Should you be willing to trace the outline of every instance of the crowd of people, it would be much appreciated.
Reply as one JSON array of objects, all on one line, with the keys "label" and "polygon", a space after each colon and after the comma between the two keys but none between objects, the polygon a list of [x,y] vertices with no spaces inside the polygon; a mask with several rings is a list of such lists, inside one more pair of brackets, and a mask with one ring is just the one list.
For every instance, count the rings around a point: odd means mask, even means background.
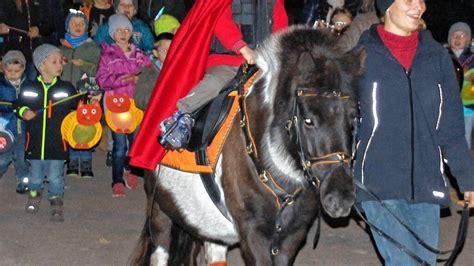
[{"label": "crowd of people", "polygon": [[[271,15],[255,11],[254,31],[236,23],[232,16],[231,0],[205,10],[216,17],[201,18],[197,15],[205,5],[199,0],[193,6],[187,1],[172,6],[169,1],[107,0],[87,1],[64,12],[62,1],[5,0],[0,3],[0,32],[2,53],[0,87],[0,174],[4,174],[13,161],[19,194],[28,194],[26,212],[33,213],[38,211],[46,178],[52,221],[63,221],[64,175],[94,178],[92,159],[96,145],[71,146],[61,133],[62,120],[79,105],[100,103],[107,130],[103,135],[108,147],[106,163],[112,170],[112,196],[120,197],[126,196],[126,188],[135,189],[139,183],[140,168],[153,169],[164,154],[148,148],[154,155],[148,160],[142,160],[148,154],[130,148],[137,137],[140,147],[158,132],[161,136],[159,149],[179,149],[186,145],[193,123],[192,113],[213,98],[235,74],[240,63],[255,63],[254,47],[270,34],[289,26],[283,0],[270,1]],[[387,206],[415,226],[414,230],[435,247],[438,243],[438,235],[433,233],[439,226],[439,207],[450,203],[444,190],[446,180],[434,178],[440,166],[430,163],[446,156],[466,200],[474,206],[474,181],[470,153],[474,121],[474,61],[470,26],[464,22],[456,22],[451,26],[445,48],[433,39],[421,18],[427,7],[423,0],[364,1],[356,13],[343,6],[331,6],[326,20],[305,19],[308,25],[317,28],[330,28],[338,37],[343,51],[366,50],[366,57],[359,96],[361,113],[359,154],[354,171],[355,178],[381,195]],[[403,234],[386,213],[386,208],[371,200],[362,192],[357,194],[369,221],[396,235]],[[413,259],[390,245],[381,237],[374,234],[376,244],[388,265],[411,265]],[[420,248],[416,240],[407,237],[400,240],[429,263],[436,263],[436,255]],[[180,75],[176,68],[193,73],[189,77],[181,78],[179,85],[166,83],[172,75]],[[149,109],[143,123],[144,130],[139,131],[143,111]],[[81,139],[87,131],[80,127],[75,134]],[[216,48],[210,40],[214,35],[222,45]],[[188,126],[183,128],[168,126],[179,121]],[[224,51],[225,55],[207,54],[209,50]],[[116,114],[127,111],[129,121]],[[209,25],[208,29],[194,29],[195,25]],[[314,1],[307,1],[308,9],[314,8]],[[165,107],[158,97],[166,97]],[[187,67],[183,62],[197,63]],[[152,91],[159,76],[158,82],[153,96]],[[443,105],[433,104],[439,99]],[[158,147],[158,142],[149,147]]]},{"label": "crowd of people", "polygon": [[[59,5],[44,6],[45,2],[21,1],[2,1],[0,31],[4,53],[2,57],[0,87],[2,130],[10,134],[5,147],[0,154],[1,160],[1,175],[7,171],[9,164],[13,162],[17,184],[16,191],[21,194],[28,194],[26,212],[37,213],[46,179],[48,184],[48,199],[51,205],[51,221],[63,221],[64,175],[86,178],[94,178],[92,158],[96,143],[91,147],[86,145],[72,146],[62,134],[62,123],[66,116],[78,108],[78,104],[102,104],[103,113],[113,112],[107,104],[106,98],[125,93],[129,100],[144,110],[162,66],[174,35],[180,24],[177,18],[169,14],[158,16],[148,24],[137,18],[138,4],[136,0],[118,0],[113,3],[107,0],[98,0],[69,9],[64,15]],[[139,182],[136,174],[132,173],[126,157],[128,148],[133,142],[135,131],[121,131],[115,128],[105,131],[109,144],[106,164],[112,168],[112,196],[125,197],[126,188],[135,189]],[[85,139],[89,131],[80,131],[76,126],[76,139]],[[87,109],[81,107],[84,116]]]}]

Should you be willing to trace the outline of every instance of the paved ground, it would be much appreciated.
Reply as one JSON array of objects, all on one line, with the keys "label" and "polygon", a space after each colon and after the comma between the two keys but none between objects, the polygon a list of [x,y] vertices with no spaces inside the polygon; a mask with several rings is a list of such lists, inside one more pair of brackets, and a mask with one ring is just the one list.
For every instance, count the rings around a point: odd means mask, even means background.
[{"label": "paved ground", "polygon": [[[122,199],[112,198],[110,186],[112,171],[104,166],[105,154],[99,151],[95,153],[94,171],[97,178],[91,179],[66,178],[65,222],[58,224],[49,223],[49,203],[44,200],[38,213],[34,215],[25,213],[24,208],[26,197],[15,193],[15,181],[11,169],[0,181],[0,265],[127,265],[129,256],[137,240],[144,221],[145,195],[141,188],[135,191],[128,191],[127,197]],[[353,218],[349,220],[338,221],[338,225],[331,221],[332,226],[324,223],[318,248],[314,251],[307,244],[300,254],[295,265],[381,265],[371,244],[369,236]],[[442,218],[441,247],[446,249],[453,245],[459,216],[453,208],[453,215]],[[474,220],[471,216],[471,225],[464,251],[458,259],[456,265],[474,265]],[[233,249],[229,255],[230,265],[243,265],[238,249]],[[312,232],[308,238],[310,243],[313,236]]]}]

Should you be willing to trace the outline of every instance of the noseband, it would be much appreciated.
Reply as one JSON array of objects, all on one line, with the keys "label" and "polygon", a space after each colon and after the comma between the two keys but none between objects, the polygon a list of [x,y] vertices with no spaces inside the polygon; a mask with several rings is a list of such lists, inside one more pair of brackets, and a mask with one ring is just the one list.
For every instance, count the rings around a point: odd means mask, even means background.
[{"label": "noseband", "polygon": [[292,113],[291,119],[288,120],[286,128],[290,136],[290,139],[295,143],[298,148],[298,153],[305,176],[309,182],[317,187],[320,185],[320,178],[312,176],[310,169],[329,164],[350,164],[351,160],[351,156],[347,153],[342,151],[333,152],[315,157],[309,157],[306,155],[305,148],[302,142],[302,133],[301,126],[299,122],[300,118],[301,120],[297,98],[302,97],[318,97],[331,99],[344,100],[350,99],[349,95],[343,95],[339,92],[334,91],[320,93],[313,89],[297,89],[293,102]]}]

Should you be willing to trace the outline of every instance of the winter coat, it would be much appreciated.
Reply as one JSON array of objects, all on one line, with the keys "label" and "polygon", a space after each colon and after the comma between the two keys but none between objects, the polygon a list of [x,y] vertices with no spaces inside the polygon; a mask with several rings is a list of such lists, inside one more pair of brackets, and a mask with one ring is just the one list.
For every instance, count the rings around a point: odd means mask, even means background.
[{"label": "winter coat", "polygon": [[349,25],[348,27],[340,37],[339,41],[339,45],[344,52],[349,51],[354,48],[357,44],[361,35],[365,30],[369,29],[371,25],[379,23],[379,19],[375,11],[371,12],[359,13]]},{"label": "winter coat", "polygon": [[[382,199],[405,199],[411,202],[425,202],[446,205],[451,201],[447,181],[444,176],[443,161],[447,162],[452,174],[456,177],[461,191],[474,191],[474,164],[466,143],[461,100],[458,86],[450,56],[442,46],[434,40],[428,31],[420,31],[418,47],[410,70],[406,72],[402,66],[382,42],[374,25],[360,37],[359,48],[366,48],[365,71],[360,82],[359,95],[361,120],[354,173],[356,178]],[[358,201],[375,200],[360,189],[357,193]]]},{"label": "winter coat", "polygon": [[[237,24],[233,19],[232,12],[233,12],[231,4],[225,9],[217,20],[213,32],[215,37],[225,49],[233,51],[237,55],[223,54],[210,54],[208,60],[206,68],[208,69],[217,65],[222,65],[239,66],[244,62],[243,57],[239,54],[239,50],[248,44],[243,39],[243,35]],[[288,17],[282,0],[277,0],[272,8],[273,12],[267,22],[271,28],[269,31],[273,32],[277,32],[287,27],[288,25]],[[261,29],[253,29],[255,34],[265,32]],[[263,36],[259,39],[255,35],[255,41],[262,41]]]},{"label": "winter coat", "polygon": [[[22,12],[18,11],[14,0],[3,0],[2,7],[7,12],[0,12],[0,22],[4,23],[10,26],[26,31],[35,26],[40,27],[40,19],[39,8],[36,7],[33,0],[28,0],[23,6]],[[28,62],[32,62],[32,55],[33,51],[39,44],[39,37],[31,40],[30,39],[27,34],[19,32],[11,29],[8,34],[4,35],[5,48],[5,52],[12,50],[18,50],[22,52]]]},{"label": "winter coat", "polygon": [[[142,51],[149,52],[153,50],[154,46],[154,38],[151,32],[150,27],[140,20],[134,17],[133,17],[131,21],[133,29],[132,43],[139,47]],[[105,41],[109,45],[115,42],[109,34],[109,28],[108,23],[104,23],[100,25],[94,38],[95,42],[100,45]]]},{"label": "winter coat", "polygon": [[[13,105],[6,105],[0,104],[0,117],[8,121],[8,124],[6,125],[6,129],[13,133],[14,137],[19,134],[24,134],[25,124],[23,120],[19,119],[16,115],[13,110]],[[21,82],[18,88],[13,85],[2,75],[0,77],[0,102],[8,102],[13,104],[17,99],[19,93],[19,89],[29,83],[26,78],[26,75],[23,75]]]},{"label": "winter coat", "polygon": [[[67,62],[64,66],[62,75],[61,76],[61,80],[68,81],[75,85],[81,78],[85,74],[89,77],[95,76],[100,56],[100,49],[97,45],[92,39],[88,39],[86,42],[75,48],[67,45],[62,45],[60,48],[67,60]],[[81,59],[86,62],[81,66],[77,66],[72,63],[72,59]]]},{"label": "winter coat", "polygon": [[[152,67],[143,69],[142,73],[139,77],[135,91],[134,98],[136,106],[142,110],[146,110],[147,106],[156,82],[161,70],[161,64],[158,65],[156,61],[152,65]],[[152,60],[159,61],[153,58]]]},{"label": "winter coat", "polygon": [[62,121],[78,104],[78,97],[56,105],[51,108],[50,117],[48,117],[48,103],[51,99],[52,104],[66,98],[76,94],[76,90],[72,84],[57,78],[48,86],[39,78],[37,80],[22,87],[17,101],[14,106],[16,112],[21,118],[27,109],[37,111],[36,117],[26,122],[26,151],[25,156],[27,159],[40,160],[67,160],[67,150],[62,138],[60,130]]},{"label": "winter coat", "polygon": [[60,44],[60,40],[65,34],[65,17],[62,5],[64,1],[58,0],[36,0],[35,3],[39,13],[40,19],[40,24],[39,29],[41,37],[38,38],[41,44],[48,43],[52,45],[59,46]]},{"label": "winter coat", "polygon": [[119,46],[115,44],[109,45],[105,43],[102,44],[102,48],[98,70],[96,74],[96,80],[101,88],[106,91],[114,91],[114,93],[126,93],[133,98],[134,93],[136,86],[136,81],[132,80],[123,80],[122,77],[128,74],[139,74],[143,67],[151,67],[151,62],[147,55],[142,50],[138,49],[132,44],[131,52],[128,57],[125,55]]},{"label": "winter coat", "polygon": [[90,8],[89,19],[89,29],[88,27],[89,36],[94,37],[100,25],[105,24],[107,24],[108,18],[114,14],[115,14],[115,11],[113,5],[108,9],[100,9],[93,6]]}]

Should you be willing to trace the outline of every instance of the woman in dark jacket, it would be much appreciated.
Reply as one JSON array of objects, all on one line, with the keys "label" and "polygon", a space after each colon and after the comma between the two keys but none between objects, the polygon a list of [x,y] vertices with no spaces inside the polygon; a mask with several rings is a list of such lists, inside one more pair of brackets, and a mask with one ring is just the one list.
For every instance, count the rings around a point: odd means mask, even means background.
[{"label": "woman in dark jacket", "polygon": [[27,63],[25,72],[29,80],[34,80],[36,77],[36,71],[32,61],[32,53],[38,44],[40,20],[38,9],[36,8],[33,0],[20,1],[10,0],[4,0],[1,6],[3,10],[0,14],[0,22],[6,24],[8,28],[7,33],[4,37],[5,46],[4,48],[5,52],[12,50],[18,50],[22,52],[26,59]]},{"label": "woman in dark jacket", "polygon": [[[449,193],[442,163],[447,162],[452,172],[471,207],[474,207],[474,193],[473,162],[464,137],[463,116],[458,84],[453,69],[451,58],[443,47],[432,38],[430,33],[426,31],[418,32],[419,20],[426,8],[423,0],[406,1],[402,0],[377,0],[377,5],[384,17],[384,24],[374,25],[362,35],[358,47],[366,50],[365,72],[362,77],[359,95],[361,121],[356,162],[354,172],[356,179],[384,201],[384,205],[404,221],[425,241],[434,247],[438,246],[439,216],[440,206],[450,205]],[[356,194],[369,221],[381,229],[431,265],[436,265],[436,255],[419,245],[414,237],[407,232],[381,204],[359,188]],[[421,264],[378,234],[374,233],[374,239],[386,265],[418,265]]]}]

